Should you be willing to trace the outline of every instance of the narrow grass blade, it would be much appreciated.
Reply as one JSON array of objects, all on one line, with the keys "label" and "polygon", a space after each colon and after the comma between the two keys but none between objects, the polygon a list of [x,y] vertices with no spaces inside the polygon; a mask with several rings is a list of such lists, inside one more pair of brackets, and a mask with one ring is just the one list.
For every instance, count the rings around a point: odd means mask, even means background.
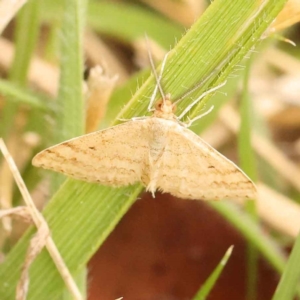
[{"label": "narrow grass blade", "polygon": [[[255,119],[255,116],[253,112],[253,107],[249,93],[248,86],[252,59],[249,60],[246,66],[246,70],[244,74],[243,89],[240,108],[241,121],[238,139],[238,149],[240,162],[240,166],[253,181],[257,181],[257,173],[255,153],[252,146],[251,139],[252,124]],[[255,300],[257,291],[258,251],[252,243],[248,243],[247,250],[247,294],[246,298],[249,300]],[[256,207],[254,199],[251,199],[246,202],[245,208],[254,221],[257,220],[257,216]]]},{"label": "narrow grass blade", "polygon": [[7,102],[11,101],[18,104],[24,104],[29,106],[33,108],[36,108],[41,109],[47,111],[53,110],[53,105],[49,104],[49,101],[48,103],[41,97],[35,96],[37,95],[32,94],[23,88],[20,87],[14,83],[10,81],[2,79],[0,79],[0,93],[7,98]]},{"label": "narrow grass blade", "polygon": [[86,0],[64,0],[64,11],[61,38],[61,71],[58,101],[59,106],[56,118],[56,125],[57,129],[55,141],[57,143],[70,138],[84,133],[84,112],[85,110],[83,96],[83,52],[82,48],[84,19]]},{"label": "narrow grass blade", "polygon": [[[16,20],[15,41],[16,48],[14,58],[9,75],[9,79],[21,86],[25,86],[30,60],[35,47],[38,35],[39,23],[39,0],[30,0],[20,11]],[[19,104],[9,101],[7,101],[1,113],[3,117],[1,124],[0,131],[0,136],[4,137],[8,136],[12,128],[17,110]]]},{"label": "narrow grass blade", "polygon": [[228,261],[231,255],[233,250],[233,246],[231,246],[226,252],[222,259],[215,269],[210,275],[203,285],[200,289],[198,293],[194,296],[193,300],[205,300],[215,285],[222,272]]},{"label": "narrow grass blade", "polygon": [[[85,125],[85,109],[83,95],[83,51],[82,47],[83,43],[83,29],[85,17],[86,4],[86,0],[65,0],[62,26],[61,45],[61,72],[59,88],[58,103],[58,107],[56,117],[56,129],[53,144],[58,143],[71,138],[75,136],[79,136],[85,132],[84,123]],[[64,179],[65,177],[57,174],[52,177],[52,188],[55,192]]]},{"label": "narrow grass blade", "polygon": [[22,8],[18,16],[16,24],[16,29],[15,40],[16,50],[14,60],[11,68],[9,77],[15,82],[23,86],[26,83],[27,75],[32,54],[33,54],[38,36],[40,19],[39,18],[39,10],[40,0],[31,0]]},{"label": "narrow grass blade", "polygon": [[264,233],[252,218],[232,204],[227,202],[209,202],[210,205],[216,210],[233,225],[236,229],[240,231],[243,236],[254,246],[255,246],[274,268],[276,270],[280,273],[283,271],[285,263],[285,257],[283,253],[276,244],[275,241],[265,234]]},{"label": "narrow grass blade", "polygon": [[299,297],[299,292],[300,270],[300,234],[299,234],[294,245],[286,265],[282,276],[276,290],[272,300],[292,300],[295,296],[297,291]]},{"label": "narrow grass blade", "polygon": [[246,66],[246,72],[244,73],[243,88],[241,100],[240,110],[241,120],[238,143],[239,156],[240,164],[243,169],[251,179],[255,182],[257,181],[257,170],[255,154],[251,142],[251,135],[252,125],[255,120],[255,115],[254,110],[251,99],[249,93],[248,86],[252,59],[250,59]]}]

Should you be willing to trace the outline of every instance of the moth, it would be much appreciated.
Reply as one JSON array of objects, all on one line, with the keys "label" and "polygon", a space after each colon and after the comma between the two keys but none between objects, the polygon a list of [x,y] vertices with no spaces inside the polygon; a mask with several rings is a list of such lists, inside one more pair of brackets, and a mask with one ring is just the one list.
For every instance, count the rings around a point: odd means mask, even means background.
[{"label": "moth", "polygon": [[[256,198],[256,189],[253,183],[242,170],[190,130],[180,120],[197,102],[209,93],[213,92],[225,83],[209,90],[203,94],[184,110],[178,118],[175,114],[176,102],[171,101],[170,94],[165,95],[160,83],[167,56],[163,60],[159,76],[156,72],[152,58],[149,54],[152,70],[157,82],[148,109],[154,113],[149,117],[134,118],[122,124],[71,139],[42,151],[33,158],[33,165],[65,174],[70,177],[81,180],[114,187],[121,187],[141,182],[154,197],[157,190],[165,193],[169,193],[177,197],[187,199],[217,200],[226,198],[235,199]],[[158,89],[160,90],[161,98],[152,109]],[[207,112],[192,120],[189,125],[209,112]]]}]

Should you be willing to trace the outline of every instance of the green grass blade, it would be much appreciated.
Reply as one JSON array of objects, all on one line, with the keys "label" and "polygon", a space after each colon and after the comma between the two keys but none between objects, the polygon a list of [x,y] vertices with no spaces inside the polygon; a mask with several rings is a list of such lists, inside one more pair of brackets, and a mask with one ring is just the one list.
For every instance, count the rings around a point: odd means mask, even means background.
[{"label": "green grass blade", "polygon": [[[205,84],[194,96],[200,94],[209,87],[223,81],[227,75],[231,73],[234,67],[254,45],[283,6],[285,0],[267,0],[262,3],[239,0],[216,0],[178,44],[170,55],[166,66],[163,85],[166,91],[172,92],[175,98],[191,87],[209,74],[214,73]],[[49,224],[54,239],[71,272],[76,273],[80,271],[85,264],[113,229],[135,200],[141,189],[140,185],[121,189],[114,189],[72,180],[68,180],[53,197],[43,212]],[[53,299],[61,293],[64,285],[46,251],[43,251],[31,267],[31,280],[29,290],[29,299],[33,300],[42,299]],[[31,231],[28,232],[20,241],[9,254],[4,264],[0,266],[0,299],[13,299],[14,289],[20,273],[20,268]],[[145,115],[147,105],[155,84],[153,76],[150,76],[121,112],[120,116],[127,118],[134,116]],[[187,99],[179,106],[179,111],[183,110],[191,100]],[[201,108],[203,104],[193,110],[192,114],[196,114]]]},{"label": "green grass blade", "polygon": [[[56,117],[56,130],[53,143],[58,143],[71,138],[75,136],[79,136],[85,132],[85,108],[83,94],[83,51],[82,47],[83,43],[83,30],[86,6],[86,0],[65,0],[64,4],[61,39],[61,72],[58,99],[58,107]],[[55,192],[64,179],[64,176],[55,174],[52,178],[52,188]]]},{"label": "green grass blade", "polygon": [[37,96],[20,87],[14,83],[10,81],[2,79],[0,79],[0,93],[7,98],[6,100],[7,102],[11,101],[18,104],[24,104],[34,108],[37,108],[42,110],[49,111],[54,109],[52,103],[47,102],[41,97]]},{"label": "green grass blade", "polygon": [[[38,35],[39,23],[39,0],[31,0],[21,9],[16,20],[15,41],[16,46],[14,59],[10,70],[9,79],[21,86],[25,86],[26,84],[27,75],[31,57],[35,47]],[[10,101],[5,103],[2,113],[3,118],[1,123],[0,132],[0,136],[4,137],[8,136],[15,120],[14,118],[17,111],[18,105],[15,103]]]},{"label": "green grass blade", "polygon": [[291,300],[295,297],[297,290],[299,291],[300,269],[300,234],[299,234],[294,245],[284,270],[283,274],[277,287],[274,295],[272,300]]},{"label": "green grass blade", "polygon": [[280,273],[283,271],[285,263],[285,257],[276,244],[275,241],[265,234],[263,232],[258,225],[251,217],[230,203],[226,202],[209,202],[210,205],[217,211],[235,227],[247,240],[253,244],[275,269]]},{"label": "green grass blade", "polygon": [[[240,108],[241,121],[238,139],[238,149],[240,162],[240,166],[253,181],[257,181],[257,173],[255,153],[251,143],[251,134],[254,115],[252,103],[249,93],[248,86],[252,59],[249,60],[246,66],[246,71],[244,77],[243,91]],[[247,300],[255,300],[257,291],[258,251],[252,243],[248,243],[247,250]],[[245,206],[246,210],[254,220],[257,220],[257,214],[255,201],[252,199],[247,201]]]},{"label": "green grass blade", "polygon": [[[222,1],[221,5],[215,5],[215,2],[207,9],[200,22],[195,23],[183,38],[179,41],[174,50],[170,53],[166,64],[162,82],[165,92],[172,92],[173,99],[176,99],[205,78],[209,77],[203,85],[194,93],[182,101],[179,105],[178,110],[178,114],[184,110],[191,101],[202,94],[210,88],[224,82],[228,75],[234,71],[234,66],[244,58],[250,50],[256,45],[257,41],[266,29],[271,19],[275,17],[282,7],[285,0],[282,2],[265,1],[263,6],[256,2],[242,2],[236,1],[232,2]],[[154,76],[150,77],[132,98],[125,108],[120,112],[119,117],[128,118],[128,117],[144,115],[148,104],[148,100],[151,95],[155,85]],[[201,101],[189,114],[190,118],[197,116],[211,97],[211,93]],[[225,19],[229,22],[223,28],[219,26]],[[236,22],[230,22],[229,19],[234,18]],[[212,22],[216,22],[213,25],[209,26]]]},{"label": "green grass blade", "polygon": [[64,0],[64,12],[62,25],[61,48],[61,71],[58,100],[58,112],[56,118],[56,122],[57,129],[55,142],[59,142],[84,133],[85,108],[84,104],[83,93],[83,52],[82,48],[83,40],[83,31],[86,0]]},{"label": "green grass blade", "polygon": [[255,153],[252,146],[251,141],[251,135],[252,125],[255,120],[254,108],[253,108],[251,99],[249,93],[248,86],[250,71],[251,63],[252,59],[248,61],[244,78],[243,91],[241,101],[240,113],[241,117],[241,121],[238,141],[238,145],[240,165],[249,177],[256,183],[258,177],[257,170]]},{"label": "green grass blade", "polygon": [[[132,187],[125,189],[116,190],[86,183],[80,183],[74,180],[68,180],[63,184],[61,188],[43,212],[46,219],[51,228],[52,236],[62,256],[67,263],[69,268],[75,275],[83,269],[88,260],[113,229],[122,216],[124,215],[135,200],[141,189],[137,187],[133,191]],[[61,294],[64,289],[64,284],[57,271],[46,250],[43,250],[32,266],[30,272],[30,282],[28,299],[55,299]],[[16,265],[20,266],[23,261],[29,238],[33,232],[31,229],[21,240],[17,247],[15,247],[9,255],[14,259],[7,259],[0,269],[0,299],[13,299],[15,286],[20,274],[20,270],[16,269]],[[77,211],[76,215],[73,211]]]},{"label": "green grass blade", "polygon": [[21,10],[18,16],[16,24],[16,31],[15,40],[16,50],[14,60],[10,72],[10,77],[13,81],[22,85],[26,83],[29,66],[32,54],[33,54],[38,36],[39,30],[39,12],[40,0],[30,0]]},{"label": "green grass blade", "polygon": [[[82,271],[79,272],[79,275],[78,273],[75,279],[74,277],[75,282],[76,282],[79,289],[83,298],[83,299],[87,299],[87,290],[88,284],[87,279],[88,273],[86,269],[86,267],[84,267]],[[63,294],[62,300],[74,300],[73,296],[71,295],[70,295],[69,291],[65,289],[65,291]]]},{"label": "green grass blade", "polygon": [[231,255],[233,250],[233,246],[231,246],[226,252],[222,259],[215,269],[208,278],[200,289],[198,293],[194,296],[193,300],[205,300],[213,288],[221,274],[229,259]]}]

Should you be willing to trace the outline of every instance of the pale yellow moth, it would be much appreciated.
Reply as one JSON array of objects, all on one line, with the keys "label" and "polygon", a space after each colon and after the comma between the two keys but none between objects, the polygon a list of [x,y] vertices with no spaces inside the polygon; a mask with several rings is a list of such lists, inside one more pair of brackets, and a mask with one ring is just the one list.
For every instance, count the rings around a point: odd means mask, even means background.
[{"label": "pale yellow moth", "polygon": [[[160,84],[162,73],[167,58],[167,54],[162,63],[160,75],[156,73],[151,56],[150,60],[157,83],[148,108],[155,113],[149,117],[134,118],[122,124],[75,138],[49,148],[36,155],[33,160],[33,165],[59,172],[76,179],[116,187],[131,185],[140,181],[153,196],[157,190],[168,193],[180,198],[193,199],[214,200],[227,198],[234,199],[256,198],[256,189],[252,181],[232,162],[218,152],[185,126],[179,120],[203,97],[219,88],[222,84],[207,91],[186,108],[179,117],[175,116],[175,103],[170,102],[170,95],[165,95]],[[155,109],[151,110],[158,88],[163,98],[155,104]],[[190,124],[204,115],[205,113],[191,121]]]}]

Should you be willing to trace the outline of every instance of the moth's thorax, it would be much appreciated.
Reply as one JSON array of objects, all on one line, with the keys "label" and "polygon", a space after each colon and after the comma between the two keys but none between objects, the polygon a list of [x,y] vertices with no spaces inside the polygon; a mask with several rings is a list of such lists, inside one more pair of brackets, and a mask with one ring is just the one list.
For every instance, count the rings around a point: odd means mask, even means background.
[{"label": "moth's thorax", "polygon": [[165,97],[165,99],[162,99],[157,102],[155,106],[155,111],[153,115],[155,117],[161,118],[169,120],[175,120],[176,118],[174,114],[176,109],[176,105],[171,102],[170,97],[172,95],[168,94]]}]

